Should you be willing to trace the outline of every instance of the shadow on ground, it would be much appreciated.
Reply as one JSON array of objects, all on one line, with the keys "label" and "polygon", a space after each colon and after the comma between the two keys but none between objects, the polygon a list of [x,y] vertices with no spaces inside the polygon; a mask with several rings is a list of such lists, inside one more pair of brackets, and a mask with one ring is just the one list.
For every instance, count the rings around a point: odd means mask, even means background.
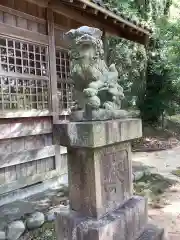
[{"label": "shadow on ground", "polygon": [[134,194],[148,197],[149,202],[150,206],[154,207],[155,208],[159,208],[163,207],[166,203],[166,200],[164,199],[164,195],[163,195],[168,189],[169,188],[175,184],[176,184],[176,181],[168,178],[166,178],[159,174],[154,174],[156,173],[144,176],[139,180],[134,183]]}]

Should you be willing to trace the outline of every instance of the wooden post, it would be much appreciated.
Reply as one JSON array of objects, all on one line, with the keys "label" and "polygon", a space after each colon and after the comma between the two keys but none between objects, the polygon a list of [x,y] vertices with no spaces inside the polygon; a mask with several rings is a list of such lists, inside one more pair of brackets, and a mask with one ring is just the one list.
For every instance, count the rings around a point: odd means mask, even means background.
[{"label": "wooden post", "polygon": [[[47,8],[47,21],[48,33],[49,47],[49,51],[50,73],[51,85],[51,89],[52,105],[51,103],[52,109],[53,124],[58,120],[59,116],[58,96],[57,95],[57,82],[56,63],[56,53],[55,44],[54,25],[54,20],[53,11],[50,5]],[[55,160],[56,168],[57,170],[61,168],[61,160],[60,149],[60,145],[55,145]],[[54,134],[53,136],[53,143],[54,141]]]},{"label": "wooden post", "polygon": [[108,62],[108,44],[107,37],[107,33],[103,28],[103,33],[102,38],[104,49],[104,58],[107,65]]},{"label": "wooden post", "polygon": [[53,123],[57,120],[58,120],[58,106],[57,87],[57,83],[56,64],[56,57],[55,42],[54,29],[54,25],[53,12],[50,6],[48,6],[47,9],[47,23],[48,33],[49,51],[49,63],[50,71],[51,87],[52,107],[51,105],[52,109]]}]

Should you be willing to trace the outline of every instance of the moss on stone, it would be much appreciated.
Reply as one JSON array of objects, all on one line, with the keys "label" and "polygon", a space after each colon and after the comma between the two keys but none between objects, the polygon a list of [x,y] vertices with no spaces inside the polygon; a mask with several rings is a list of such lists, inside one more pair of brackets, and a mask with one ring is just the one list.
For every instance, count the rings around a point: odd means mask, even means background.
[{"label": "moss on stone", "polygon": [[176,177],[180,177],[180,169],[179,168],[177,169],[172,171],[172,174],[178,176]]}]

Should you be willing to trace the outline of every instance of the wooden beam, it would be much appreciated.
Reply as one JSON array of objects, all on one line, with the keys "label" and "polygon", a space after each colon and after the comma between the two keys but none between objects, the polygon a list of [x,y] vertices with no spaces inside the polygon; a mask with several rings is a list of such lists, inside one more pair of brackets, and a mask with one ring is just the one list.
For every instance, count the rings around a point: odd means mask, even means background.
[{"label": "wooden beam", "polygon": [[[38,76],[34,77],[34,75],[26,74],[27,75],[23,74],[23,76],[21,73],[15,72],[7,72],[2,69],[1,70],[1,75],[5,76],[6,77],[22,78],[25,78],[31,80],[35,80],[33,79],[40,80],[44,80],[49,81],[49,78],[46,76]],[[27,40],[31,40],[33,39],[29,39]],[[1,35],[1,31],[0,33]]]},{"label": "wooden beam", "polygon": [[[53,122],[54,124],[59,118],[59,110],[60,112],[57,91],[57,81],[56,62],[56,53],[55,42],[55,38],[54,27],[55,29],[54,22],[54,18],[53,14],[52,5],[50,4],[47,9],[47,18],[48,30],[49,44],[50,54],[49,52],[50,68],[51,86],[52,104]],[[55,165],[56,169],[59,169],[61,165],[61,164],[60,145],[55,145]],[[53,142],[54,140],[54,135],[53,137]]]},{"label": "wooden beam", "polygon": [[121,22],[132,28],[133,28],[140,32],[144,32],[144,34],[151,35],[149,32],[150,31],[144,30],[146,29],[141,28],[134,24],[128,21],[127,21],[121,17],[110,11],[96,4],[95,4],[92,2],[88,0],[79,0],[79,1],[88,5],[88,6],[98,10],[105,15],[107,15],[115,20],[118,20],[116,21]]},{"label": "wooden beam", "polygon": [[[82,14],[82,10],[74,9],[70,6],[63,4],[57,0],[52,0],[52,5],[53,11],[65,16],[70,19],[75,20],[81,23],[81,25],[89,25],[87,26],[95,27],[101,29],[106,29],[106,30],[109,34],[121,37],[127,39],[131,41],[137,42],[141,44],[145,44],[144,36],[140,36],[139,34],[131,33],[130,32],[127,25],[123,21],[123,23],[114,24],[111,17],[110,16],[111,21],[106,20],[106,22],[103,17],[101,19],[98,15],[94,18],[93,15],[88,15],[88,12],[83,12],[87,14]],[[122,24],[126,27],[124,29],[121,24]],[[70,28],[74,28],[72,24]]]},{"label": "wooden beam", "polygon": [[[52,129],[51,118],[49,117],[48,116],[47,120],[37,119],[26,119],[24,122],[22,119],[14,121],[10,120],[8,121],[7,119],[1,120],[0,129],[0,140],[7,139],[17,138],[21,137],[32,136],[42,134],[47,134],[52,133]],[[0,143],[1,145],[1,141]]]},{"label": "wooden beam", "polygon": [[16,27],[11,26],[7,24],[1,23],[0,24],[0,34],[4,35],[8,35],[10,37],[15,37],[19,39],[24,40],[32,41],[40,43],[47,45],[48,43],[48,39],[46,35],[41,34],[27,30]]},{"label": "wooden beam", "polygon": [[45,24],[45,20],[43,19],[38,18],[36,17],[23,12],[15,10],[16,9],[12,9],[5,6],[0,5],[0,10],[6,13],[8,13],[12,15],[12,14],[19,17],[23,18],[27,20],[33,21],[38,23]]},{"label": "wooden beam", "polygon": [[85,25],[86,24],[89,26],[93,26],[101,29],[105,29],[110,33],[114,35],[118,35],[119,37],[119,32],[116,28],[110,27],[104,23],[103,23],[97,19],[93,19],[93,17],[87,15],[83,16],[80,11],[76,10],[75,10],[71,7],[70,6],[68,7],[61,3],[57,0],[52,0],[51,5],[53,9],[53,11],[65,16],[73,20],[76,19],[76,21],[78,21]]},{"label": "wooden beam", "polygon": [[103,29],[103,33],[102,38],[104,49],[104,58],[106,62],[107,65],[108,61],[108,56],[107,58],[108,54],[108,45],[107,38],[107,34],[105,30],[106,29]]},{"label": "wooden beam", "polygon": [[55,156],[55,148],[52,144],[52,146],[47,146],[43,148],[40,149],[28,150],[20,152],[16,152],[8,154],[2,153],[1,152],[0,156],[1,161],[0,168],[10,167],[8,166],[13,166],[24,163],[30,162],[36,160],[42,159],[50,157]]},{"label": "wooden beam", "polygon": [[4,111],[0,111],[0,119],[3,118],[1,119],[16,118],[21,118],[36,117],[51,116],[51,112],[48,110],[39,110],[34,109],[30,110],[14,110],[8,111],[10,110]]},{"label": "wooden beam", "polygon": [[37,0],[39,1],[35,0],[27,0],[28,2],[33,3],[39,6],[43,7],[47,7],[48,5],[49,0]]},{"label": "wooden beam", "polygon": [[[82,2],[82,3],[78,1],[74,2],[76,1],[73,1],[73,7],[76,7],[77,9],[82,8],[85,12],[95,15],[97,15],[99,11],[98,9],[89,7],[87,4]],[[69,3],[69,6],[72,7],[72,3],[69,2],[66,2],[67,5]]]},{"label": "wooden beam", "polygon": [[47,10],[47,24],[48,32],[49,50],[50,50],[49,54],[50,70],[51,88],[51,94],[52,102],[51,106],[52,110],[53,122],[58,119],[58,104],[57,87],[57,83],[56,64],[56,58],[55,39],[55,35],[54,30],[55,26],[54,25],[54,21],[53,12],[51,7],[48,7]]},{"label": "wooden beam", "polygon": [[66,173],[61,173],[61,171],[52,170],[52,171],[47,172],[39,174],[35,174],[31,176],[26,177],[22,177],[17,180],[12,182],[6,183],[0,185],[0,194],[4,194],[21,188],[25,187],[29,185],[32,185],[39,182],[42,182],[55,177],[58,176],[65,174]]},{"label": "wooden beam", "polygon": [[67,7],[63,4],[57,0],[52,0],[51,5],[52,9],[53,7],[53,11],[54,11],[69,18],[73,20],[80,21],[80,22],[88,25],[95,26],[97,27],[101,25],[99,21],[95,20],[90,17],[86,15],[87,16],[82,16],[81,12],[79,12],[75,10],[71,7]]}]

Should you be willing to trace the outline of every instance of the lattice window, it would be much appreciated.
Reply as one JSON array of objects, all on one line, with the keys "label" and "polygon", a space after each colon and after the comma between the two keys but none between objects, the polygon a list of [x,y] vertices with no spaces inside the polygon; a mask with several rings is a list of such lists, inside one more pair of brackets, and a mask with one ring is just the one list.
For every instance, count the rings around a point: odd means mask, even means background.
[{"label": "lattice window", "polygon": [[4,110],[13,109],[48,109],[48,81],[46,80],[36,80],[8,77],[1,76],[0,79],[0,87],[1,91],[0,98],[0,109]]},{"label": "lattice window", "polygon": [[48,68],[47,51],[47,47],[43,46],[36,45],[34,44],[17,41],[10,39],[6,39],[1,37],[0,40],[0,56],[1,70],[5,71],[6,72],[14,72],[26,74],[30,74],[40,76],[48,76]]},{"label": "lattice window", "polygon": [[70,65],[69,55],[67,50],[62,50],[63,49],[59,50],[56,50],[56,64],[57,74],[59,77],[59,78],[64,80],[69,79],[70,68],[69,64]]},{"label": "lattice window", "polygon": [[48,54],[47,47],[40,45],[21,41],[2,37],[0,37],[0,109],[4,110],[13,109],[48,109],[48,93],[49,83],[48,60]]},{"label": "lattice window", "polygon": [[70,62],[69,55],[67,50],[57,49],[56,52],[56,65],[58,80],[57,84],[59,101],[59,109],[61,110],[68,109],[72,106],[73,102],[73,87],[74,89],[73,83],[70,79]]}]

